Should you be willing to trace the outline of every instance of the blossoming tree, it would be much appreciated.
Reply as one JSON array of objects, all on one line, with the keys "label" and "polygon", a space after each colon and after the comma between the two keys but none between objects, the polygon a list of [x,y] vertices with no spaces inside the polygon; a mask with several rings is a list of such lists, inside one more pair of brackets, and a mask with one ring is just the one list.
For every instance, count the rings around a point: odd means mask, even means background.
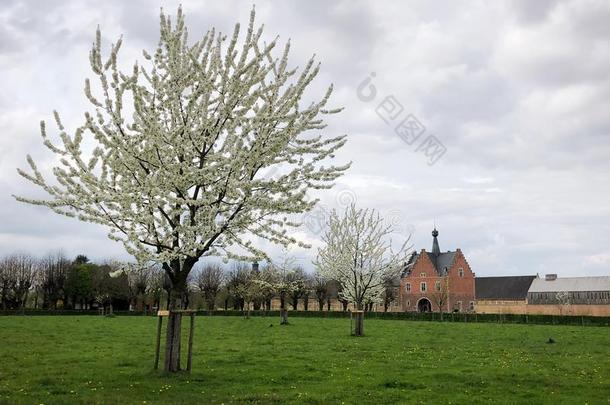
[{"label": "blossoming tree", "polygon": [[338,295],[353,304],[357,308],[355,335],[360,336],[364,335],[363,324],[363,310],[366,303],[382,301],[386,280],[399,274],[402,266],[405,262],[410,250],[409,242],[410,236],[396,252],[392,248],[392,242],[389,237],[393,230],[392,226],[384,224],[383,218],[374,210],[356,208],[354,204],[350,204],[342,215],[333,210],[330,215],[327,231],[323,237],[324,247],[320,248],[314,264],[322,277],[339,282],[342,288]]},{"label": "blossoming tree", "polygon": [[[58,156],[59,162],[52,170],[57,184],[48,183],[31,157],[27,157],[31,172],[19,170],[19,174],[46,191],[50,197],[41,201],[17,196],[18,201],[46,206],[58,213],[109,227],[109,238],[122,242],[126,250],[141,262],[152,260],[161,263],[171,282],[171,309],[181,308],[187,287],[187,277],[200,257],[213,255],[244,260],[267,257],[255,246],[256,238],[262,238],[281,245],[301,244],[286,231],[300,224],[288,220],[289,215],[309,211],[317,201],[307,195],[307,190],[328,188],[350,165],[324,165],[345,142],[345,136],[325,137],[320,133],[325,127],[324,116],[340,110],[326,108],[333,86],[317,101],[303,106],[300,99],[320,69],[312,57],[300,71],[288,67],[289,43],[275,57],[276,39],[266,44],[262,39],[263,29],[255,27],[253,9],[245,36],[241,38],[239,23],[228,38],[212,29],[199,41],[188,43],[184,15],[179,8],[175,24],[161,12],[159,45],[153,53],[143,52],[144,64],[135,63],[131,72],[121,72],[117,62],[121,40],[112,45],[107,59],[102,58],[101,34],[99,28],[89,57],[92,71],[99,82],[96,92],[89,80],[85,80],[85,94],[96,111],[85,113],[84,123],[70,135],[55,111],[61,144],[52,143],[43,121],[40,126],[44,145]],[[180,370],[180,313],[172,313],[168,322],[165,370],[174,372]],[[263,174],[274,171],[273,179]],[[90,151],[85,145],[95,145]]]}]

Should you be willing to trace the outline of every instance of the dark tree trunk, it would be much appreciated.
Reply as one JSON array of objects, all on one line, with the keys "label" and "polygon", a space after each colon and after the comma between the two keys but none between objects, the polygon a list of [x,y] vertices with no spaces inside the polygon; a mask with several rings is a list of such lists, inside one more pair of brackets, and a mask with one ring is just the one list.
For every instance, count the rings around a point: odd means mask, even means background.
[{"label": "dark tree trunk", "polygon": [[308,311],[309,297],[306,295],[304,295],[303,298],[303,307],[305,311]]},{"label": "dark tree trunk", "polygon": [[215,297],[208,296],[207,299],[207,309],[211,311],[213,311],[215,308]]},{"label": "dark tree trunk", "polygon": [[324,299],[318,299],[319,311],[323,311],[324,303]]},{"label": "dark tree trunk", "polygon": [[25,307],[26,307],[29,294],[29,290],[25,292],[22,303],[22,312],[25,313]]},{"label": "dark tree trunk", "polygon": [[165,361],[165,365],[164,370],[167,372],[177,372],[180,370],[181,332],[181,326],[182,314],[173,312],[170,311],[167,327],[166,338]]},{"label": "dark tree trunk", "polygon": [[281,308],[280,311],[280,317],[281,317],[280,321],[280,325],[286,325],[289,323],[288,320],[288,313],[287,309],[283,308]]},{"label": "dark tree trunk", "polygon": [[175,261],[171,265],[164,264],[164,268],[168,273],[172,284],[169,303],[169,309],[170,313],[167,326],[165,356],[165,363],[164,372],[177,372],[181,370],[180,364],[181,344],[181,329],[182,313],[173,311],[185,309],[187,302],[186,298],[187,286],[187,277],[195,261],[186,259],[181,268],[179,262]]},{"label": "dark tree trunk", "polygon": [[358,304],[357,306],[357,310],[355,313],[355,330],[354,332],[355,336],[363,336],[364,334],[363,319],[364,321],[364,313],[362,304]]},{"label": "dark tree trunk", "polygon": [[285,300],[281,300],[280,315],[280,325],[287,325],[288,323],[288,312],[285,306]]}]

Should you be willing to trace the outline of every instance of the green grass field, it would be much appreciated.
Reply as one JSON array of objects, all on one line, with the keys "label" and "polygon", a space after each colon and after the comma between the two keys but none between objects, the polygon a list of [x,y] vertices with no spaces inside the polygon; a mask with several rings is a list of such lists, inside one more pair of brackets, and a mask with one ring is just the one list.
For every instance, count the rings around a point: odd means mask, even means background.
[{"label": "green grass field", "polygon": [[[448,323],[381,320],[366,320],[364,338],[349,337],[349,319],[291,318],[291,325],[279,326],[276,318],[197,317],[192,374],[168,376],[152,371],[156,317],[45,316],[30,317],[0,316],[0,403],[56,404],[75,403],[338,403],[434,403],[455,404],[500,403],[610,404],[610,328],[588,327]],[[551,336],[556,344],[546,343]]]}]

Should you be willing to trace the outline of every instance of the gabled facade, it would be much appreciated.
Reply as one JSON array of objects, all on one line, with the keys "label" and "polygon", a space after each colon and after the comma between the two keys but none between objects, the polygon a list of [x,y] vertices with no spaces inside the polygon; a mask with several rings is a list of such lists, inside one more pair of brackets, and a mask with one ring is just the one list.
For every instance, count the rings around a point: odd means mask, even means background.
[{"label": "gabled facade", "polygon": [[399,295],[400,303],[403,311],[438,312],[473,312],[475,305],[475,287],[474,274],[460,249],[441,253],[438,241],[438,232],[435,228],[432,233],[433,239],[432,251],[428,252],[423,248],[419,253],[413,252],[401,276]]}]

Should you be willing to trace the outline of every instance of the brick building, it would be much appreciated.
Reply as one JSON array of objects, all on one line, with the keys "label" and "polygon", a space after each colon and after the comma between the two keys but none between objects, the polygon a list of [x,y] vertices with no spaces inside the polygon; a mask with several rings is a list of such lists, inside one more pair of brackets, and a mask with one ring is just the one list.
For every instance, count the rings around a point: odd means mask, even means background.
[{"label": "brick building", "polygon": [[475,276],[461,250],[441,252],[437,238],[439,233],[435,228],[432,232],[433,240],[432,251],[428,252],[424,249],[411,255],[401,276],[399,294],[400,303],[403,311],[440,312],[441,307],[444,312],[473,312],[475,305]]}]

